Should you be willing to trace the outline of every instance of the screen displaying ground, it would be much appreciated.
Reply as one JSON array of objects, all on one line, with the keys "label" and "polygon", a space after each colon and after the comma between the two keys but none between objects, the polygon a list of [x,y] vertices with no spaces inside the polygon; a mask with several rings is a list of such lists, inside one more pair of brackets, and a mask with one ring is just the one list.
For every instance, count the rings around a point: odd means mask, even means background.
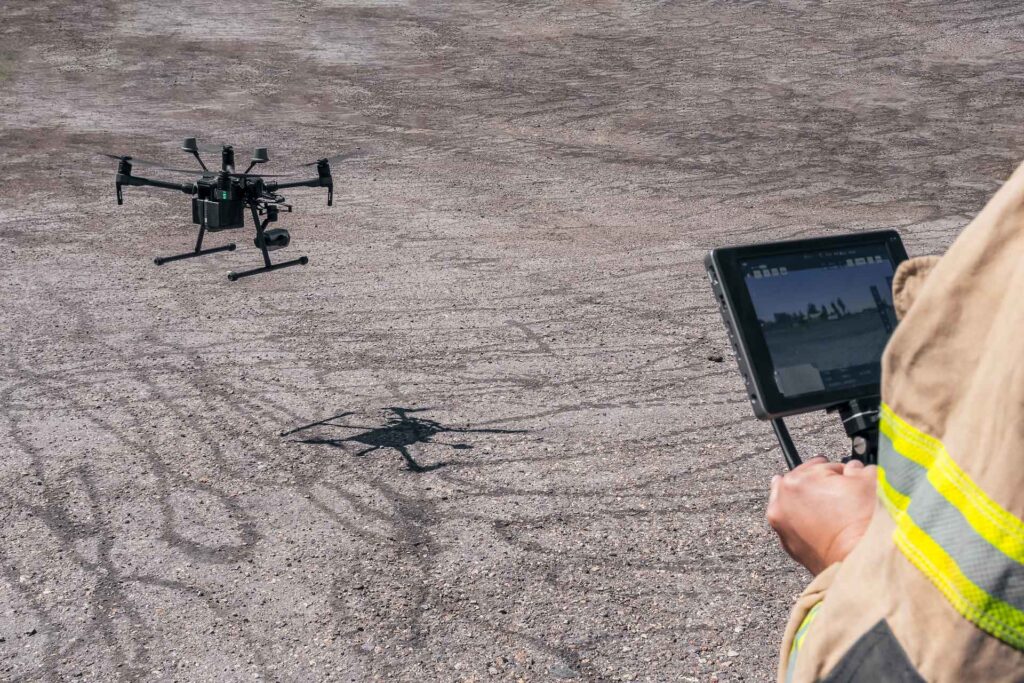
[{"label": "screen displaying ground", "polygon": [[896,323],[891,291],[894,268],[884,245],[868,245],[854,248],[780,255],[743,261],[740,265],[774,368],[773,375],[779,391],[785,396],[792,397],[820,391],[842,389],[878,382],[881,354]]}]

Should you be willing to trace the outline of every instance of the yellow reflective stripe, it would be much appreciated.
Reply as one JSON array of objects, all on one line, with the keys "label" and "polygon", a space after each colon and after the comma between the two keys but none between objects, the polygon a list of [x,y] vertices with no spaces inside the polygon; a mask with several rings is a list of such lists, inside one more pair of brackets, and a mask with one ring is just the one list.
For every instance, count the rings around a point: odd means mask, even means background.
[{"label": "yellow reflective stripe", "polygon": [[962,572],[954,560],[904,513],[899,513],[896,518],[897,529],[894,533],[894,541],[912,563],[937,587],[956,610],[967,619],[997,638],[1018,649],[1024,649],[1024,613],[1010,605],[990,595],[969,580]]},{"label": "yellow reflective stripe", "polygon": [[943,448],[941,442],[914,428],[893,412],[889,406],[883,403],[880,409],[881,418],[880,423],[880,430],[891,439],[895,448],[900,454],[927,469],[931,466],[936,451]]},{"label": "yellow reflective stripe", "polygon": [[[1024,566],[1024,522],[989,498],[954,461],[940,441],[911,426],[883,404],[877,496],[895,521],[894,541],[910,562],[932,582],[959,613],[985,631],[1015,648],[1024,650],[1024,604],[1021,600],[1021,573]],[[888,477],[896,475],[895,484]]]},{"label": "yellow reflective stripe", "polygon": [[878,484],[877,491],[879,498],[894,519],[905,511],[910,502],[910,498],[904,495],[891,486],[887,480],[885,470],[880,463],[877,467],[877,480]]},{"label": "yellow reflective stripe", "polygon": [[989,498],[952,459],[941,442],[911,426],[894,413],[889,406],[883,404],[881,429],[892,441],[894,447],[898,453],[927,469],[929,482],[959,511],[980,536],[1009,557],[1019,562],[1024,562],[1024,522]]},{"label": "yellow reflective stripe", "polygon": [[1024,524],[1014,516],[991,501],[948,457],[938,459],[927,477],[934,487],[955,507],[962,513],[967,521],[983,538],[1010,558],[1024,563]]},{"label": "yellow reflective stripe", "polygon": [[790,683],[793,678],[798,654],[806,636],[810,626],[820,609],[822,602],[818,601],[808,612],[802,620],[794,636],[793,643],[791,647],[787,664],[786,683]]},{"label": "yellow reflective stripe", "polygon": [[802,645],[811,624],[820,609],[822,603],[818,602],[812,607],[802,621],[794,640],[794,648],[799,649]]}]

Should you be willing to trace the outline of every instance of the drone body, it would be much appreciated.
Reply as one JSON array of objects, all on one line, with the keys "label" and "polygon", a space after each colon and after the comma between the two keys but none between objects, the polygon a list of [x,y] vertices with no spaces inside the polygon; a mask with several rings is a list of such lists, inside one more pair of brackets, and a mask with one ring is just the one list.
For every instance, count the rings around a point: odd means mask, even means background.
[{"label": "drone body", "polygon": [[178,183],[133,175],[132,156],[115,157],[119,162],[115,185],[118,205],[123,203],[122,186],[147,186],[176,190],[192,195],[192,221],[199,226],[198,237],[193,251],[175,255],[155,258],[154,262],[159,265],[172,261],[236,249],[234,243],[218,247],[202,249],[204,233],[244,228],[246,208],[250,212],[256,233],[254,243],[262,252],[264,266],[240,272],[228,272],[228,278],[232,281],[255,274],[308,263],[306,256],[284,262],[272,263],[268,252],[288,246],[291,234],[285,229],[266,229],[270,223],[277,221],[280,211],[291,212],[292,208],[277,190],[293,187],[326,187],[328,192],[327,203],[333,205],[333,183],[329,159],[325,158],[307,166],[316,166],[317,177],[285,182],[265,180],[274,176],[248,173],[255,165],[270,161],[266,148],[257,148],[245,173],[235,173],[234,148],[228,144],[221,147],[221,170],[210,171],[201,158],[195,138],[187,138],[181,148],[195,157],[203,170],[173,169],[155,166],[159,169],[179,173],[199,173],[202,177],[192,182]]}]

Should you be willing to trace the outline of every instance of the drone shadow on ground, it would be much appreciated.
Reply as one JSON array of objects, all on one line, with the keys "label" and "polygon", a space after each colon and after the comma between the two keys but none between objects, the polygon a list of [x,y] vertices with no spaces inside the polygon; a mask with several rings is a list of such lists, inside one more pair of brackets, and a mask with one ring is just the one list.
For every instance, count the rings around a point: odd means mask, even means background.
[{"label": "drone shadow on ground", "polygon": [[428,408],[387,407],[391,414],[381,426],[358,425],[338,422],[354,413],[346,412],[287,431],[281,432],[280,436],[288,436],[313,429],[326,427],[347,430],[357,430],[357,433],[346,436],[330,437],[313,436],[294,440],[299,443],[325,445],[346,450],[346,444],[360,444],[367,447],[355,453],[356,458],[384,449],[390,449],[398,452],[405,462],[408,471],[420,473],[436,470],[448,464],[441,462],[425,466],[419,464],[408,449],[417,444],[433,444],[444,445],[456,450],[467,450],[473,448],[472,444],[436,441],[435,437],[440,434],[492,433],[523,433],[523,430],[459,428],[446,426],[436,421],[411,414],[431,410]]}]

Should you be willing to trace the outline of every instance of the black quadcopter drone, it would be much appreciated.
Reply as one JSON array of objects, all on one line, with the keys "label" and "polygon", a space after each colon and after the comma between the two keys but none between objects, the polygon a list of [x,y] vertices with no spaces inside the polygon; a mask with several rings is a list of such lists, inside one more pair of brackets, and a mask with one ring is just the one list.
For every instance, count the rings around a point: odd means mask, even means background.
[{"label": "black quadcopter drone", "polygon": [[[250,211],[256,232],[254,243],[262,252],[264,266],[240,272],[228,272],[228,279],[232,281],[255,274],[308,263],[306,255],[286,262],[271,263],[269,251],[287,247],[290,241],[290,233],[284,229],[267,229],[269,223],[277,221],[280,211],[291,212],[293,208],[277,190],[294,187],[327,187],[327,206],[333,205],[333,185],[330,163],[355,155],[350,153],[322,159],[304,166],[316,166],[317,178],[281,182],[264,179],[282,176],[249,173],[255,166],[269,161],[267,148],[256,148],[247,169],[241,173],[235,172],[235,154],[232,145],[220,145],[221,167],[219,171],[209,170],[203,161],[195,138],[186,138],[182,146],[183,150],[196,158],[202,170],[168,168],[128,156],[104,155],[119,160],[115,184],[117,203],[123,205],[122,186],[148,186],[176,190],[192,195],[192,221],[200,227],[194,251],[170,256],[156,257],[153,263],[160,265],[170,262],[235,249],[235,243],[202,249],[204,233],[243,228],[246,207]],[[196,181],[181,183],[147,178],[132,174],[133,165],[178,173],[202,174]]]}]

